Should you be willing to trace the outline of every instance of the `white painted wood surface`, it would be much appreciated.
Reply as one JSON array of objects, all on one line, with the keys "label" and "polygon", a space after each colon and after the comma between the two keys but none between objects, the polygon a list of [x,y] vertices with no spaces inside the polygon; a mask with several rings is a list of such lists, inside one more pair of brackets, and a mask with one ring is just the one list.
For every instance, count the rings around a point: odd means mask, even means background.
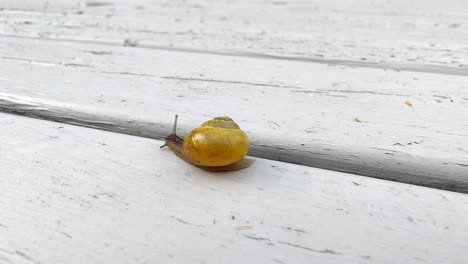
[{"label": "white painted wood surface", "polygon": [[[442,74],[388,71],[377,69],[330,66],[320,64],[255,58],[242,58],[226,56],[120,47],[83,43],[79,45],[74,43],[10,38],[1,38],[1,45],[9,48],[0,50],[1,92],[77,104],[123,112],[160,123],[170,122],[176,111],[190,120],[189,127],[199,124],[217,113],[231,115],[244,124],[246,129],[274,135],[291,135],[340,143],[350,143],[405,151],[414,154],[427,150],[455,156],[464,156],[468,153],[467,132],[468,120],[462,116],[468,114],[468,76],[449,76]],[[405,101],[413,102],[413,107],[406,106]],[[362,123],[355,122],[354,118],[360,119]]]},{"label": "white painted wood surface", "polygon": [[168,150],[160,150],[161,141],[153,140],[4,114],[0,114],[1,135],[0,162],[0,263],[268,263],[465,263],[466,241],[468,237],[468,196],[461,194],[272,161],[260,159],[249,169],[220,175],[206,172],[191,166],[178,159]]},{"label": "white painted wood surface", "polygon": [[[350,147],[333,145],[322,142],[310,142],[288,137],[277,137],[270,135],[253,133],[249,132],[250,142],[249,155],[269,159],[337,171],[354,173],[360,175],[454,191],[468,193],[467,166],[463,163],[450,162],[427,155],[410,155],[400,152],[377,148],[369,148],[357,146]],[[94,108],[26,97],[6,94],[0,94],[0,111],[53,121],[143,137],[161,140],[171,133],[173,124],[164,124],[138,119]],[[184,137],[189,130],[178,128],[178,135]]]},{"label": "white painted wood surface", "polygon": [[187,165],[167,150],[159,150],[160,141],[4,114],[0,114],[0,263],[311,263],[464,263],[468,232],[468,199],[466,195],[274,161],[275,159],[459,191],[468,192],[468,108],[468,6],[462,0],[434,1],[322,1],[152,1],[0,0],[0,110],[152,138],[164,136],[175,112],[181,115],[181,135],[214,115],[231,115],[252,136],[252,153],[271,160],[258,159],[249,170],[214,175]]},{"label": "white painted wood surface", "polygon": [[1,4],[0,21],[0,30],[2,34],[91,41],[100,41],[123,44],[125,39],[131,39],[130,43],[142,46],[187,48],[207,52],[233,52],[270,55],[314,60],[324,62],[353,63],[391,68],[416,68],[429,71],[435,69],[449,73],[460,73],[468,70],[468,7],[465,0],[413,0],[375,1],[371,0],[335,1],[326,0],[306,1],[295,0],[281,1],[208,1],[150,1],[146,0],[130,1],[83,1],[79,0],[65,1],[36,0],[31,1],[3,0]]},{"label": "white painted wood surface", "polygon": [[[0,82],[0,92],[58,102],[65,107],[84,112],[96,111],[101,116],[122,117],[120,122],[128,125],[126,120],[133,120],[130,125],[151,123],[168,128],[175,113],[180,113],[182,133],[216,115],[228,115],[239,121],[244,129],[251,134],[254,144],[264,149],[257,148],[256,156],[389,179],[466,192],[468,188],[468,168],[467,164],[468,142],[468,119],[462,117],[468,115],[468,77],[450,75],[325,65],[314,63],[261,58],[253,58],[111,46],[92,43],[78,43],[4,37],[0,40],[8,49],[0,51],[1,69],[4,74]],[[4,106],[12,107],[12,102],[21,102],[6,94]],[[153,130],[142,127],[139,132],[150,136]],[[19,112],[34,108],[27,105]],[[161,138],[160,130],[153,137]],[[412,102],[412,107],[405,105],[407,101]],[[40,105],[39,112],[48,106]],[[280,153],[285,148],[288,153]]]}]

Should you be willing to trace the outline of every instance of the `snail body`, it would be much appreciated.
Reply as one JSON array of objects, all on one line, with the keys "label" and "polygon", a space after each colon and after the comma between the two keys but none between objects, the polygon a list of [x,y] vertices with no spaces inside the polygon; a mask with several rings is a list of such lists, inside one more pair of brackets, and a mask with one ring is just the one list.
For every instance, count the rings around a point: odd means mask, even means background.
[{"label": "snail body", "polygon": [[228,171],[237,170],[249,167],[254,161],[249,159],[244,159],[249,149],[249,142],[247,134],[241,130],[237,123],[228,117],[217,117],[204,123],[190,132],[185,139],[178,137],[175,132],[177,124],[177,114],[174,123],[173,133],[166,138],[166,142],[162,147],[167,146],[179,157],[189,163],[200,168],[211,171]]}]

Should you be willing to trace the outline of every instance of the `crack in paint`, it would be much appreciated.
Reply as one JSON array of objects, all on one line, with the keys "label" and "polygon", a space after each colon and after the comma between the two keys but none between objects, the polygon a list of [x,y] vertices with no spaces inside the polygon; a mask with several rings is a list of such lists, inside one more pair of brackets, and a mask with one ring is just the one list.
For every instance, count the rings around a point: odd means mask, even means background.
[{"label": "crack in paint", "polygon": [[285,245],[286,245],[302,249],[314,252],[328,254],[338,255],[342,255],[342,253],[333,250],[327,249],[321,249],[319,250],[304,246],[287,242],[285,242],[279,241],[278,243]]}]

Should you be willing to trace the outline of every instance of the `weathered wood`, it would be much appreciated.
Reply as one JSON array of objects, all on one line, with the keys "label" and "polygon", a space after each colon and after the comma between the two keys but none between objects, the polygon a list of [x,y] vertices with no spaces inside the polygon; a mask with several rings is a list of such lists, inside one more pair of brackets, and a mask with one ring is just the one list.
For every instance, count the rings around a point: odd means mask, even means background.
[{"label": "weathered wood", "polygon": [[[302,138],[287,138],[249,132],[251,139],[251,148],[248,155],[257,157],[349,173],[437,188],[459,192],[468,193],[468,165],[464,163],[458,163],[428,155],[408,155],[407,153],[385,149],[344,145],[335,145]],[[153,123],[149,121],[136,120],[128,116],[110,115],[97,109],[92,109],[48,101],[40,101],[36,99],[0,94],[0,111],[64,123],[77,125],[120,133],[162,140],[171,133],[172,123]],[[180,126],[179,134],[184,137],[190,129],[185,126]]]},{"label": "weathered wood", "polygon": [[[382,178],[465,192],[468,175],[466,163],[468,150],[467,118],[459,118],[468,114],[468,77],[330,66],[312,63],[229,57],[215,55],[107,46],[89,43],[78,45],[74,43],[7,38],[2,38],[2,43],[10,48],[0,51],[0,69],[4,75],[0,81],[0,91],[18,95],[4,97],[3,106],[13,111],[28,111],[43,118],[101,128],[113,131],[158,138],[168,134],[167,126],[177,112],[182,116],[182,133],[217,115],[230,115],[251,135],[254,144],[251,155]],[[405,105],[406,100],[413,103],[412,107]],[[41,99],[49,99],[45,104]]]},{"label": "weathered wood", "polygon": [[[93,1],[8,0],[0,2],[0,107],[2,111],[62,122],[54,123],[0,113],[0,263],[362,263],[464,263],[468,232],[468,196],[454,193],[274,161],[278,160],[464,192],[468,192],[467,138],[468,70],[468,7],[462,0],[392,1],[377,3],[371,0],[338,1],[200,1],[196,2],[129,0]],[[181,135],[214,115],[230,115],[248,132],[253,144],[250,155],[260,157],[250,169],[220,175],[202,171],[179,160],[171,152],[159,149],[161,141],[145,139],[166,136],[174,113],[181,114]],[[65,123],[102,129],[106,131],[70,126]]]},{"label": "weathered wood", "polygon": [[101,41],[119,44],[152,47],[172,47],[217,52],[231,52],[257,54],[311,59],[328,63],[340,63],[399,69],[431,70],[435,69],[448,73],[468,72],[468,23],[468,8],[463,0],[419,0],[410,2],[402,0],[378,2],[370,0],[348,1],[330,1],[326,0],[310,1],[291,0],[287,1],[200,1],[196,3],[181,1],[174,2],[141,0],[107,1],[102,5],[88,4],[80,0],[63,1],[35,0],[31,1],[6,1],[0,14],[4,26],[0,28],[2,34],[59,39],[73,39],[81,41]]},{"label": "weathered wood", "polygon": [[345,263],[409,263],[417,261],[428,263],[462,263],[466,258],[465,242],[468,238],[468,196],[455,193],[272,161],[260,159],[249,169],[220,175],[209,173],[189,165],[175,157],[170,151],[158,149],[162,142],[153,140],[10,115],[0,114],[1,133],[0,166],[0,262],[10,263],[188,263]]}]

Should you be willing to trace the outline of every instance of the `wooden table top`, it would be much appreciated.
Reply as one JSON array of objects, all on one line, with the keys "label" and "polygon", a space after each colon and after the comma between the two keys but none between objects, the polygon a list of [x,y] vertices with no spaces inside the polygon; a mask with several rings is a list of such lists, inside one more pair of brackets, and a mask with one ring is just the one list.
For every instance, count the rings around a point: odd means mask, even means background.
[{"label": "wooden table top", "polygon": [[[0,163],[0,263],[297,263],[464,263],[468,233],[468,72],[468,5],[461,0],[437,1],[276,1],[145,1],[7,0],[0,3],[0,111],[1,136]],[[215,116],[229,115],[247,132],[251,141],[250,157],[256,160],[252,167],[241,171],[219,174],[209,173],[184,163],[167,149],[159,149],[164,136],[169,135],[174,115],[179,114],[180,136]]]}]

